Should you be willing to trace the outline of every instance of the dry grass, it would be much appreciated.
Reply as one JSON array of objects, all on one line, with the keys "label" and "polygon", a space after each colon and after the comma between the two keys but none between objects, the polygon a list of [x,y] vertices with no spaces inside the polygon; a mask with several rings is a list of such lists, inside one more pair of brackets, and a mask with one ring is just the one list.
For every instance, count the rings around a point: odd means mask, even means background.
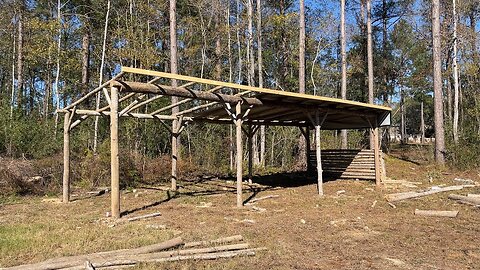
[{"label": "dry grass", "polygon": [[[277,194],[281,197],[257,202],[257,206],[268,209],[260,214],[247,207],[240,209],[235,208],[234,184],[221,180],[184,181],[179,194],[171,198],[166,192],[152,189],[142,189],[122,195],[122,208],[130,212],[127,217],[154,212],[162,212],[161,217],[109,227],[110,221],[104,217],[109,207],[108,195],[78,200],[67,205],[44,201],[37,197],[23,198],[13,204],[0,205],[0,266],[9,266],[23,263],[40,261],[52,257],[139,246],[165,240],[179,233],[186,241],[241,234],[255,247],[265,246],[269,249],[253,257],[211,261],[192,261],[167,264],[169,269],[297,269],[478,269],[480,262],[480,210],[448,200],[446,192],[418,199],[397,203],[394,210],[383,198],[384,194],[404,190],[393,188],[376,189],[372,183],[356,181],[328,181],[324,186],[326,196],[321,198],[316,195],[316,186],[302,176],[276,175],[256,180],[271,183],[255,191],[247,189],[244,197]],[[475,171],[451,174],[446,170],[427,165],[421,165],[393,158],[387,158],[387,174],[392,178],[424,182],[418,189],[440,184],[452,184],[455,177],[469,178],[478,181],[479,177]],[[413,214],[414,209],[461,210],[458,218],[417,217]],[[139,265],[136,269],[158,269],[158,264]],[[167,226],[166,230],[148,228],[152,224],[163,224]],[[479,187],[455,193],[480,193]],[[211,203],[211,207],[201,208],[202,202]],[[338,190],[346,190],[343,194],[337,195]],[[240,222],[253,219],[254,223]]]}]

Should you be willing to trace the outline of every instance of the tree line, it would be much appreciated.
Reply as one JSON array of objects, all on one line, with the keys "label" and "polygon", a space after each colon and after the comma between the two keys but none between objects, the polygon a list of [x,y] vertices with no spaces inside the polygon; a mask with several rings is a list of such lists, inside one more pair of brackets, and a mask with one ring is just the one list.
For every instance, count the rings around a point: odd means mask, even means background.
[{"label": "tree line", "polygon": [[[0,152],[5,156],[39,158],[57,153],[61,147],[57,109],[62,108],[116,74],[121,65],[163,71],[282,90],[341,98],[392,106],[393,126],[398,126],[403,142],[407,133],[436,137],[436,158],[439,163],[446,161],[473,165],[480,150],[480,101],[479,84],[480,64],[478,35],[480,7],[477,0],[339,0],[312,1],[274,0],[179,0],[175,1],[141,0],[92,1],[88,0],[6,0],[1,2],[0,61],[0,120],[3,128],[0,134]],[[274,127],[262,129],[254,140],[256,165],[286,165],[295,163],[303,150],[298,129]],[[229,127],[195,125],[181,138],[182,151],[197,163],[228,164],[229,155],[214,145],[231,145]],[[125,148],[152,158],[168,153],[172,142],[167,131],[154,123],[131,119],[122,121],[122,134]],[[98,118],[81,125],[74,139],[77,153],[99,152],[108,141],[108,119]],[[358,132],[329,132],[332,147],[360,147],[369,145]],[[383,142],[387,146],[389,134],[385,130]],[[208,159],[202,153],[206,149],[212,153]]]}]

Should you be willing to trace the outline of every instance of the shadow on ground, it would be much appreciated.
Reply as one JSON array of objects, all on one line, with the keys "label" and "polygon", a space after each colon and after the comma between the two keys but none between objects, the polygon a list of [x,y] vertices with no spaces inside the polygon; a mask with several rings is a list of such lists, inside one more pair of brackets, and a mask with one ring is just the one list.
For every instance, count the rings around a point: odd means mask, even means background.
[{"label": "shadow on ground", "polygon": [[[121,212],[122,217],[136,212],[141,211],[157,206],[175,199],[186,197],[199,197],[231,193],[236,193],[236,185],[235,178],[202,177],[195,179],[181,181],[176,192],[166,190],[167,197],[161,200],[156,201],[143,206]],[[253,177],[253,184],[248,184],[244,182],[244,192],[252,192],[249,197],[244,200],[244,204],[257,197],[259,193],[278,188],[294,188],[313,184],[317,184],[317,179],[316,174],[308,173],[304,172],[289,172],[277,173],[266,175],[258,175]],[[324,176],[324,182],[337,181],[335,177]],[[150,187],[143,187],[144,189],[165,191],[165,188]]]}]

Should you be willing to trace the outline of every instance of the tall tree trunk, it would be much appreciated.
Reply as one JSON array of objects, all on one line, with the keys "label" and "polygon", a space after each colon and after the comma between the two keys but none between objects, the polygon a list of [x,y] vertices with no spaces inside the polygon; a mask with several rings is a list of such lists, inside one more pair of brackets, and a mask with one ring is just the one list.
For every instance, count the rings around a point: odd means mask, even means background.
[{"label": "tall tree trunk", "polygon": [[247,19],[248,23],[247,30],[247,53],[248,73],[247,71],[248,79],[248,84],[249,86],[253,86],[255,85],[254,80],[254,70],[255,70],[253,46],[253,10],[252,1],[254,0],[247,0]]},{"label": "tall tree trunk", "polygon": [[12,82],[11,87],[10,114],[10,118],[12,121],[13,115],[13,111],[15,104],[15,64],[16,57],[15,59],[16,53],[16,31],[14,26],[12,36],[13,43],[12,50],[12,71],[11,78]]},{"label": "tall tree trunk", "polygon": [[[110,12],[111,2],[112,1],[108,0],[107,5],[107,9],[105,17],[105,21],[103,37],[102,51],[100,68],[99,69],[99,87],[103,82],[104,67],[105,59],[106,47],[106,43],[108,31],[109,16]],[[93,152],[95,153],[97,152],[98,138],[98,125],[99,117],[97,116],[95,117],[94,130],[94,139]],[[98,111],[100,104],[100,99],[101,93],[97,91],[96,98],[96,108]]]},{"label": "tall tree trunk", "polygon": [[[304,0],[299,1],[300,6],[299,10],[300,14],[299,23],[299,80],[299,93],[304,94],[305,92],[305,7]],[[306,145],[305,137],[301,134],[299,138],[299,162],[298,166],[303,169],[307,167],[306,152],[307,152]]]},{"label": "tall tree trunk", "polygon": [[240,0],[237,0],[236,5],[237,5],[236,22],[236,36],[237,40],[238,60],[238,72],[237,83],[241,84],[242,82],[242,54],[241,49],[240,30],[240,26],[241,28],[240,21]]},{"label": "tall tree trunk", "polygon": [[[253,39],[253,5],[252,0],[247,0],[247,18],[248,22],[247,35],[247,51],[248,73],[248,85],[255,86],[255,62],[254,58]],[[253,162],[255,165],[259,165],[258,144],[258,133],[255,133],[252,138],[252,142]]]},{"label": "tall tree trunk", "polygon": [[22,109],[23,105],[23,88],[24,84],[23,63],[24,58],[23,51],[23,37],[24,31],[23,27],[24,19],[24,4],[21,0],[20,9],[18,16],[18,28],[17,57],[17,99],[16,97],[17,103],[17,107]]},{"label": "tall tree trunk", "polygon": [[435,136],[435,159],[438,164],[445,164],[445,147],[444,134],[443,111],[443,94],[442,90],[441,57],[441,45],[440,22],[440,4],[439,0],[432,0],[432,33],[433,55],[433,77],[434,99],[434,114]]},{"label": "tall tree trunk", "polygon": [[[170,21],[169,19],[170,29],[170,65],[171,73],[176,74],[178,73],[177,68],[177,41],[176,18],[176,0],[169,0],[170,7],[169,8],[169,15]],[[174,103],[178,102],[178,97],[172,97],[170,102]],[[177,113],[179,110],[178,106],[172,109],[172,114]],[[177,87],[177,81],[172,79],[172,87]]]},{"label": "tall tree trunk", "polygon": [[458,144],[459,139],[458,128],[459,110],[458,106],[459,100],[459,80],[458,76],[457,57],[457,25],[456,4],[456,0],[453,0],[453,19],[454,23],[453,30],[453,68],[454,90],[454,95],[453,118],[453,136],[455,144]]},{"label": "tall tree trunk", "polygon": [[421,105],[420,115],[421,117],[420,127],[421,137],[421,143],[424,144],[425,142],[425,130],[424,113],[424,103],[422,100]]},{"label": "tall tree trunk", "polygon": [[[341,98],[346,100],[347,88],[347,72],[346,67],[347,69],[346,56],[346,36],[345,31],[346,33],[345,20],[345,0],[341,0],[341,21],[340,25],[341,35],[341,71],[342,75],[341,84]],[[341,132],[341,148],[344,149],[348,148],[347,130],[343,129]]]},{"label": "tall tree trunk", "polygon": [[61,47],[62,30],[61,9],[61,1],[57,0],[57,21],[59,29],[58,28],[57,47],[57,54],[56,69],[56,73],[54,87],[55,91],[54,100],[55,101],[51,103],[56,105],[56,107],[54,125],[54,135],[56,136],[57,132],[58,122],[58,111],[60,108],[59,82],[60,73],[60,69]]},{"label": "tall tree trunk", "polygon": [[[371,0],[366,0],[367,24],[367,51],[368,73],[368,102],[373,105],[374,97],[374,89],[373,66],[373,50],[372,33],[371,10]],[[373,133],[369,131],[370,137],[370,149],[373,149],[374,145],[374,140]]]},{"label": "tall tree trunk", "polygon": [[[262,45],[262,17],[261,4],[261,0],[257,0],[257,46],[258,48],[257,53],[258,61],[257,59],[258,65],[258,83],[260,88],[263,88],[263,68]],[[266,140],[265,127],[263,124],[260,128],[260,165],[265,168],[265,150]]]},{"label": "tall tree trunk", "polygon": [[48,118],[49,110],[49,106],[51,91],[51,86],[52,82],[51,75],[50,69],[51,71],[51,49],[48,50],[47,71],[48,69],[46,81],[44,98],[43,103],[43,110],[42,110],[44,118],[46,119]]},{"label": "tall tree trunk", "polygon": [[[472,73],[474,74],[472,79],[473,83],[472,87],[474,89],[478,88],[478,77],[480,73],[480,56],[478,51],[476,47],[477,35],[476,29],[477,23],[477,19],[476,17],[480,8],[476,5],[472,5],[469,11],[470,28],[472,36],[470,39],[471,43],[470,44],[472,55],[473,66],[475,69]],[[477,125],[478,127],[477,134],[480,135],[480,110],[477,109],[476,113]],[[480,103],[478,100],[479,94],[474,92],[475,107],[478,108]],[[461,122],[463,123],[465,109],[460,105],[461,113]],[[463,97],[460,92],[459,99],[459,103],[463,105]]]},{"label": "tall tree trunk", "polygon": [[[170,44],[170,68],[172,74],[178,74],[177,65],[177,40],[176,17],[176,0],[169,0],[169,12]],[[180,134],[172,134],[171,138],[172,152],[172,185],[171,189],[175,191],[177,188],[176,182],[177,178],[176,165],[175,163],[180,159],[181,145]],[[177,126],[180,122],[175,119],[172,123],[172,131],[178,130]],[[178,102],[178,97],[171,96],[171,103],[174,104]],[[172,115],[179,112],[179,106],[172,108]],[[177,80],[172,80],[171,83],[172,87],[177,87]]]},{"label": "tall tree trunk", "polygon": [[401,144],[403,144],[407,143],[406,138],[406,134],[405,115],[405,99],[403,87],[400,90],[400,105],[401,119],[400,130],[401,140]]},{"label": "tall tree trunk", "polygon": [[[227,29],[227,33],[228,41],[227,39],[228,47],[228,52],[229,72],[229,82],[232,82],[233,80],[232,54],[231,49],[231,39],[230,18],[230,3],[227,3],[227,10],[226,19]],[[229,125],[229,145],[230,171],[233,171],[234,165],[234,155],[233,134],[233,130],[232,125]]]},{"label": "tall tree trunk", "polygon": [[282,20],[281,27],[282,28],[280,33],[281,41],[280,63],[279,66],[280,70],[279,75],[280,75],[279,82],[280,88],[285,88],[285,79],[287,78],[288,74],[288,64],[287,66],[289,51],[288,53],[287,44],[287,35],[284,33],[286,32],[284,20],[285,20],[285,15],[286,9],[285,4],[285,0],[279,0],[279,9],[281,20]]},{"label": "tall tree trunk", "polygon": [[88,20],[89,19],[85,19],[84,31],[82,39],[82,76],[81,87],[82,89],[81,94],[82,96],[89,92],[89,85],[88,87],[89,81],[89,73],[90,51],[90,28]]},{"label": "tall tree trunk", "polygon": [[[221,35],[217,34],[215,40],[215,54],[216,58],[215,67],[215,79],[217,80],[221,80],[222,71],[221,62],[222,64],[221,45],[221,41],[220,36]],[[220,33],[219,24],[219,17],[216,17],[215,20],[215,28],[218,33]]]},{"label": "tall tree trunk", "polygon": [[388,59],[387,49],[388,31],[387,26],[388,22],[387,13],[387,4],[386,0],[382,0],[382,36],[383,34],[382,43],[382,54],[383,58],[382,65],[383,74],[382,78],[383,82],[383,102],[386,103],[388,102],[388,68],[387,63]]}]

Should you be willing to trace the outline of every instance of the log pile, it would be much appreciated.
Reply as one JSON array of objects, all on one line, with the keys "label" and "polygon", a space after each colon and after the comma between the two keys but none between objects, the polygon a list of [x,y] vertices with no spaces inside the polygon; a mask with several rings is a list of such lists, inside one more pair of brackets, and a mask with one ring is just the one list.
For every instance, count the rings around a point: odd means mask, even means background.
[{"label": "log pile", "polygon": [[208,241],[189,242],[185,243],[180,237],[163,242],[143,247],[94,253],[90,254],[64,257],[52,259],[38,263],[11,267],[5,270],[46,270],[61,269],[68,270],[99,269],[114,269],[128,267],[132,267],[141,263],[156,263],[173,261],[192,260],[209,260],[223,258],[230,258],[240,256],[253,256],[258,250],[264,250],[264,248],[249,248],[249,244],[244,242],[241,235],[226,237]]},{"label": "log pile", "polygon": [[[354,179],[375,180],[375,168],[374,151],[366,149],[361,150],[351,149],[333,149],[329,150],[322,150],[321,154],[323,174],[338,179]],[[316,155],[315,151],[310,151],[310,161],[312,168],[316,168]],[[381,161],[383,171],[385,170],[382,162]],[[383,154],[381,154],[382,158]]]}]

